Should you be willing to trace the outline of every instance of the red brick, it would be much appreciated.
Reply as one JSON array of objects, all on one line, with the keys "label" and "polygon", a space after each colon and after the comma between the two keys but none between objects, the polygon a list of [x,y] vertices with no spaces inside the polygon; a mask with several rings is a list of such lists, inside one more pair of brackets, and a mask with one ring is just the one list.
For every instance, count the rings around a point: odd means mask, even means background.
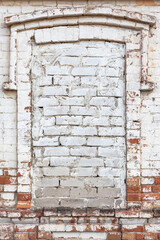
[{"label": "red brick", "polygon": [[143,240],[144,238],[144,234],[142,233],[137,233],[136,236],[136,240]]},{"label": "red brick", "polygon": [[34,232],[30,232],[29,235],[29,240],[36,240],[37,238],[36,233]]},{"label": "red brick", "polygon": [[139,146],[140,142],[140,139],[139,138],[135,138],[133,139],[128,139],[128,143],[133,144],[138,144]]},{"label": "red brick", "polygon": [[152,188],[152,192],[160,192],[160,185],[153,185]]},{"label": "red brick", "polygon": [[8,176],[0,176],[0,184],[4,184],[2,185],[6,184],[10,184],[12,182],[12,178]]},{"label": "red brick", "polygon": [[140,193],[141,191],[141,187],[139,186],[127,186],[127,192],[130,193]]},{"label": "red brick", "polygon": [[28,224],[16,224],[14,227],[14,231],[17,232],[21,233],[25,232],[29,233],[30,232],[35,232],[36,230],[36,229],[35,225],[30,224],[26,225]]},{"label": "red brick", "polygon": [[157,233],[146,233],[145,236],[145,240],[158,240],[160,238],[157,238]]},{"label": "red brick", "polygon": [[144,227],[142,226],[135,226],[134,228],[134,225],[132,229],[130,226],[130,224],[128,228],[126,227],[128,226],[122,227],[122,231],[125,232],[143,232],[144,231]]},{"label": "red brick", "polygon": [[108,238],[106,239],[111,240],[121,240],[121,233],[108,233]]},{"label": "red brick", "polygon": [[135,194],[127,194],[127,201],[140,201],[141,199],[141,194],[137,194],[139,193]]},{"label": "red brick", "polygon": [[27,209],[31,208],[31,202],[30,201],[26,202],[28,201],[25,202],[25,201],[20,202],[20,200],[17,204],[17,208],[20,209]]},{"label": "red brick", "polygon": [[18,193],[17,197],[18,201],[26,201],[31,200],[31,194],[22,193]]},{"label": "red brick", "polygon": [[135,240],[135,233],[123,233],[122,240]]},{"label": "red brick", "polygon": [[160,184],[160,177],[155,177],[155,184]]},{"label": "red brick", "polygon": [[38,235],[38,239],[42,239],[51,240],[52,236],[51,237],[51,232],[39,232]]}]

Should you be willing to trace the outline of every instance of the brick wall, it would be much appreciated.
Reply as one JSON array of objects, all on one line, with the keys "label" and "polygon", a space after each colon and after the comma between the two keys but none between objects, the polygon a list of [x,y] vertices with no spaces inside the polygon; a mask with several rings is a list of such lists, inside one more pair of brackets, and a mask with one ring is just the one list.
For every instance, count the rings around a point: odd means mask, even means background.
[{"label": "brick wall", "polygon": [[[87,1],[0,1],[0,8],[0,73],[1,77],[0,132],[0,239],[121,239],[160,239],[160,181],[159,158],[159,124],[160,120],[159,99],[159,33],[160,5],[159,1]],[[18,17],[8,18],[16,13]]]}]

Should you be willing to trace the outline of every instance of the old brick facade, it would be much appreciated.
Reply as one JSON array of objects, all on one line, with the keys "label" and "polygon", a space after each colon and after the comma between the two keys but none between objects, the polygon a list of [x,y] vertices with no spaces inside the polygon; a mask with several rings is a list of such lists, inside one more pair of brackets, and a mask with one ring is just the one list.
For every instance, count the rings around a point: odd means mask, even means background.
[{"label": "old brick facade", "polygon": [[54,1],[27,1],[0,1],[0,73],[1,77],[0,108],[0,204],[0,239],[69,239],[123,240],[160,239],[160,122],[160,47],[160,1],[149,0],[123,1],[92,0]]}]

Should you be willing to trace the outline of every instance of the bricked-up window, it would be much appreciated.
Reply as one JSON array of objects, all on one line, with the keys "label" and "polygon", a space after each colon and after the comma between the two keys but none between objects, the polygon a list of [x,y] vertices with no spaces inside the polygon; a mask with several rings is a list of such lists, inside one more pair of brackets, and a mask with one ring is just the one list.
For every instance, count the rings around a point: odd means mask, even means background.
[{"label": "bricked-up window", "polygon": [[[111,9],[88,9],[87,13],[81,8],[60,10],[47,11],[7,18],[6,23],[13,25],[20,22],[11,29],[10,64],[10,83],[4,85],[4,89],[17,90],[17,127],[18,199],[18,208],[66,207],[79,208],[92,207],[116,209],[136,205],[140,206],[141,194],[132,192],[135,183],[140,185],[139,177],[141,173],[140,134],[141,127],[140,116],[140,90],[151,90],[153,85],[146,82],[148,69],[148,35],[149,25],[154,25],[155,19],[149,16],[123,11],[115,11]],[[25,202],[21,199],[25,192]],[[26,20],[32,22],[23,24]],[[128,185],[126,197],[126,182]]]},{"label": "bricked-up window", "polygon": [[[126,162],[125,124],[125,44],[114,43],[103,41],[81,41],[77,43],[51,44],[36,46],[33,51],[34,58],[32,67],[33,117],[33,126],[32,130],[34,159],[33,166],[36,203],[39,206],[45,206],[47,196],[50,202],[50,206],[59,206],[59,200],[62,206],[74,205],[78,207],[106,207],[111,208],[120,206],[124,202],[125,192],[124,180],[126,176],[125,166]],[[40,174],[37,177],[37,170]]]}]

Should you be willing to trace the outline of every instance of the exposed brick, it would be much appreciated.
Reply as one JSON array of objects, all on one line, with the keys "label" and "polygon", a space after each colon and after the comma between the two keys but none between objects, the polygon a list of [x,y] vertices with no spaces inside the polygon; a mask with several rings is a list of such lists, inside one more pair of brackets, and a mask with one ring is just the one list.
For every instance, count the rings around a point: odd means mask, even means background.
[{"label": "exposed brick", "polygon": [[160,192],[160,186],[154,185],[152,187],[152,191],[154,192],[158,192],[156,193]]},{"label": "exposed brick", "polygon": [[27,201],[29,202],[25,201],[19,202],[21,201],[19,201],[17,205],[17,208],[20,209],[30,209],[31,205],[31,202]]},{"label": "exposed brick", "polygon": [[51,233],[52,232],[38,232],[38,239],[45,239],[50,240],[52,238]]},{"label": "exposed brick", "polygon": [[145,240],[155,240],[159,239],[157,235],[157,233],[145,233]]},{"label": "exposed brick", "polygon": [[160,177],[155,177],[155,184],[160,184]]},{"label": "exposed brick", "polygon": [[29,236],[29,240],[36,240],[37,238],[37,234],[33,232],[28,233]]},{"label": "exposed brick", "polygon": [[138,226],[130,225],[126,225],[128,226],[124,226],[122,229],[123,232],[143,232],[144,230],[144,226]]},{"label": "exposed brick", "polygon": [[144,238],[144,234],[142,233],[137,233],[136,236],[136,240],[143,240]]},{"label": "exposed brick", "polygon": [[127,192],[130,193],[140,193],[141,191],[141,190],[140,186],[128,186],[127,188]]},{"label": "exposed brick", "polygon": [[17,199],[19,200],[17,201],[26,201],[31,200],[31,194],[22,193],[18,193]]},{"label": "exposed brick", "polygon": [[127,200],[130,201],[140,201],[141,199],[141,194],[127,194]]},{"label": "exposed brick", "polygon": [[8,184],[12,183],[12,178],[7,176],[0,176],[0,184]]},{"label": "exposed brick", "polygon": [[106,239],[111,240],[121,240],[121,233],[108,233],[108,238]]},{"label": "exposed brick", "polygon": [[135,240],[135,233],[123,233],[122,238],[124,240]]}]

